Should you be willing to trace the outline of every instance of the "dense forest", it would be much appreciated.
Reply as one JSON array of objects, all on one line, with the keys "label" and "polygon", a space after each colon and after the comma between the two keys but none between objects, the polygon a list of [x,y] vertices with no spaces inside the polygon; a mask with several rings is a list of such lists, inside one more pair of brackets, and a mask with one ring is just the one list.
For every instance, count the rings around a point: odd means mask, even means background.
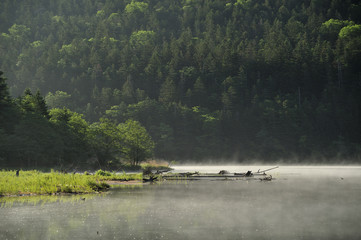
[{"label": "dense forest", "polygon": [[149,157],[178,161],[189,160],[198,161],[225,159],[240,162],[258,160],[265,162],[282,160],[299,162],[312,160],[316,162],[361,161],[361,2],[357,0],[165,0],[1,0],[0,5],[0,68],[3,73],[0,84],[0,166],[29,166],[87,164],[117,164],[128,161],[134,164]]}]

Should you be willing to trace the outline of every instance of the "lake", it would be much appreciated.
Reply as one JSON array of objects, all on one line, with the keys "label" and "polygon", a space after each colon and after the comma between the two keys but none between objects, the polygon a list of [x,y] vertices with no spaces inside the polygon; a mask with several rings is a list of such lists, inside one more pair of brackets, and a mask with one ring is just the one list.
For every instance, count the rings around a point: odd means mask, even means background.
[{"label": "lake", "polygon": [[[104,194],[18,198],[1,202],[0,215],[0,239],[198,239],[307,239],[361,239],[361,167],[357,166],[282,166],[269,172],[275,179],[269,182],[254,180],[229,180],[169,181],[158,184],[138,185],[117,187]],[[175,166],[175,172],[196,171],[214,173],[224,169],[233,172],[255,171],[266,169],[273,166]]]}]

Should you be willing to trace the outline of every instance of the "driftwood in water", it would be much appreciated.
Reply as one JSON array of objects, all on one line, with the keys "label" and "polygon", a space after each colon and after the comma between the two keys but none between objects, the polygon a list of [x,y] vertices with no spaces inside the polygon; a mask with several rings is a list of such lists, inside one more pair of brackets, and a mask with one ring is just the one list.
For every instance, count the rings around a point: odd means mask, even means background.
[{"label": "driftwood in water", "polygon": [[184,177],[189,177],[194,175],[198,175],[200,173],[198,172],[193,172],[195,173],[187,172],[185,173],[179,173],[179,176]]},{"label": "driftwood in water", "polygon": [[277,167],[279,166],[275,167],[260,171],[262,170],[259,169],[256,173],[252,173],[252,171],[248,171],[245,173],[234,173],[234,175],[247,177],[251,177],[257,175],[257,176],[262,175],[266,175],[266,172],[274,169],[279,168]]},{"label": "driftwood in water", "polygon": [[251,172],[253,171],[248,171],[245,173],[234,173],[235,176],[250,177],[254,176],[255,175]]},{"label": "driftwood in water", "polygon": [[218,173],[204,173],[200,174],[199,172],[190,173],[192,172],[179,173],[167,174],[162,176],[162,179],[167,180],[176,180],[181,179],[190,180],[211,179],[239,179],[243,178],[250,179],[266,181],[270,181],[272,180],[272,176],[268,176],[265,172],[279,167],[274,167],[272,168],[261,171],[259,169],[258,171],[254,173],[251,171],[249,171],[241,173],[236,173],[232,174],[230,173],[226,170],[222,170]]},{"label": "driftwood in water", "polygon": [[264,170],[260,171],[259,169],[257,172],[258,173],[265,173],[267,171],[274,170],[272,169],[276,169],[279,167],[278,166]]},{"label": "driftwood in water", "polygon": [[143,178],[143,182],[153,182],[159,178],[156,176],[150,176],[149,179]]}]

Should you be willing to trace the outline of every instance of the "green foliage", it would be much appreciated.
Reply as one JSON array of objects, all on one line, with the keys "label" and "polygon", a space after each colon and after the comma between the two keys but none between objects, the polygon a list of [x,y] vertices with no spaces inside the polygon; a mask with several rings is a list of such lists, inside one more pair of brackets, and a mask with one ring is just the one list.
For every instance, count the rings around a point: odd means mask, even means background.
[{"label": "green foliage", "polygon": [[[337,157],[336,146],[349,158],[360,159],[360,71],[361,67],[360,14],[361,5],[355,1],[263,1],[257,0],[171,1],[167,0],[147,1],[115,1],[85,0],[80,3],[61,0],[43,5],[37,0],[19,1],[14,5],[11,0],[3,0],[0,9],[0,69],[6,70],[8,87],[0,80],[0,133],[3,138],[1,147],[2,161],[8,163],[13,157],[23,164],[28,161],[26,152],[31,153],[30,162],[35,162],[35,158],[49,159],[49,163],[58,162],[77,165],[81,162],[98,167],[120,167],[122,161],[130,158],[123,151],[126,147],[117,125],[131,119],[138,121],[147,131],[155,143],[154,156],[167,159],[201,159],[238,157],[239,161],[256,158],[269,159],[287,158],[291,155],[306,158],[324,156],[328,159]],[[49,125],[46,104],[53,108],[69,108],[83,115],[92,124],[88,127],[79,116],[67,116],[65,111],[57,117],[54,111]],[[38,132],[25,129],[31,126],[38,131],[47,131],[60,147],[55,154],[43,150],[52,145],[35,137]],[[23,91],[28,88],[48,93],[45,100],[38,94]],[[16,153],[16,143],[21,143],[20,158]],[[111,119],[113,123],[106,123],[100,119],[105,117]],[[14,101],[8,94],[7,87],[12,96],[22,96]],[[60,160],[55,160],[55,155],[60,155]],[[40,4],[43,12],[38,14]],[[109,129],[114,129],[114,137]],[[61,117],[71,119],[62,121]],[[27,130],[22,134],[20,129]]]},{"label": "green foliage", "polygon": [[11,26],[8,31],[9,31],[9,35],[8,36],[11,40],[13,45],[19,47],[25,46],[24,45],[25,42],[26,44],[29,40],[30,32],[30,28],[29,28],[24,25],[21,25],[15,24]]},{"label": "green foliage", "polygon": [[62,108],[64,107],[69,108],[70,106],[71,95],[65,92],[61,91],[56,91],[54,94],[50,92],[45,96],[45,100],[47,104],[50,108]]},{"label": "green foliage", "polygon": [[142,31],[133,32],[131,36],[130,37],[130,44],[135,47],[142,46],[150,46],[154,44],[155,36],[155,32],[153,31],[146,31],[140,30]]},{"label": "green foliage", "polygon": [[347,38],[360,37],[361,35],[361,25],[350,25],[352,26],[347,26],[342,28],[339,33],[339,37],[342,39]]},{"label": "green foliage", "polygon": [[98,122],[94,123],[89,126],[89,139],[90,143],[93,147],[95,153],[100,167],[106,167],[114,160],[119,159],[121,153],[122,143],[123,139],[115,123],[108,119],[103,118]]},{"label": "green foliage", "polygon": [[73,112],[68,109],[64,107],[63,109],[55,108],[51,109],[49,114],[50,116],[50,122],[54,123],[56,125],[65,125],[75,134],[83,137],[87,134],[88,128],[88,124],[83,117],[83,115],[75,112]]},{"label": "green foliage", "polygon": [[132,165],[137,165],[148,158],[153,157],[153,150],[155,145],[151,138],[144,127],[138,122],[133,120],[127,120],[126,122],[118,125],[118,128],[122,136],[123,140],[122,152],[123,152],[126,158],[130,161]]},{"label": "green foliage", "polygon": [[344,21],[345,20],[332,19],[327,20],[329,21],[324,22],[321,26],[320,30],[324,32],[334,33],[338,34],[341,29],[346,26],[350,26],[354,25],[354,22],[346,20]]},{"label": "green foliage", "polygon": [[142,13],[146,11],[148,7],[148,3],[144,2],[142,2],[132,1],[132,2],[126,5],[125,10],[126,13],[130,14],[138,12]]},{"label": "green foliage", "polygon": [[95,175],[97,180],[103,181],[108,180],[141,180],[142,178],[142,174],[140,173],[133,174],[121,173],[112,173],[108,171],[104,171],[100,169],[101,170],[96,171]]},{"label": "green foliage", "polygon": [[95,175],[98,176],[111,176],[112,174],[110,172],[101,170],[100,168],[99,170],[95,172]]},{"label": "green foliage", "polygon": [[28,113],[38,114],[44,117],[49,118],[49,114],[45,100],[41,95],[39,90],[37,91],[35,95],[33,95],[30,89],[26,89],[24,93],[24,96],[18,98],[18,103],[23,112],[27,114]]}]

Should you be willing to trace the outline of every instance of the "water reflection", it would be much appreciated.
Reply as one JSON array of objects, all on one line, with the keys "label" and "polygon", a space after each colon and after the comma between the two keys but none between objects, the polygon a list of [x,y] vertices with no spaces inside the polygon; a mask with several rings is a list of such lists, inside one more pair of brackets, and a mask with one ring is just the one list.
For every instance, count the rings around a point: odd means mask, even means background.
[{"label": "water reflection", "polygon": [[15,203],[10,207],[0,208],[0,239],[194,239],[336,239],[357,239],[361,237],[359,226],[361,215],[359,204],[361,200],[361,178],[360,169],[336,169],[332,174],[321,169],[290,169],[273,173],[278,176],[276,180],[271,182],[251,181],[180,181],[134,187],[120,187],[102,195],[86,195],[84,201],[78,196],[63,196],[54,202],[42,200],[38,204],[28,203]]},{"label": "water reflection", "polygon": [[80,194],[74,195],[68,194],[70,195],[60,195],[56,196],[52,195],[41,195],[27,196],[15,197],[17,196],[9,197],[1,197],[0,200],[0,208],[6,208],[17,207],[25,205],[41,206],[45,204],[52,203],[56,203],[71,202],[75,204],[77,203],[81,203],[86,198],[91,199],[95,197],[97,195],[93,194],[88,194],[84,195]]}]

